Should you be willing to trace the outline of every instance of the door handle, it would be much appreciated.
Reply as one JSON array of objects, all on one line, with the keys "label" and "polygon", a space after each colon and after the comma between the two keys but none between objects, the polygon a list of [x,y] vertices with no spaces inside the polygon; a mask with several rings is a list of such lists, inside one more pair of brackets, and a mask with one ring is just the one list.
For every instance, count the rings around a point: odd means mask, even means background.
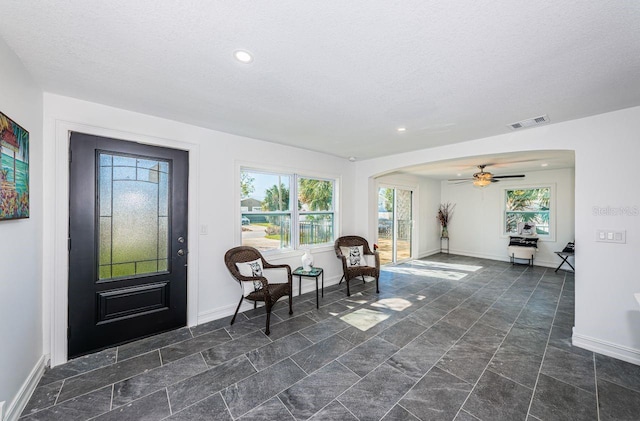
[{"label": "door handle", "polygon": [[177,255],[180,256],[184,256],[186,253],[184,249],[180,249],[177,251]]}]

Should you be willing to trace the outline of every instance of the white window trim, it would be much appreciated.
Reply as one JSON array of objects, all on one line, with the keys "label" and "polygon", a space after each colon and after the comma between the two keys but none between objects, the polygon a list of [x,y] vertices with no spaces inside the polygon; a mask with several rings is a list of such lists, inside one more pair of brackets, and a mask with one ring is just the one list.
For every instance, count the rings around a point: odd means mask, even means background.
[{"label": "white window trim", "polygon": [[513,233],[508,233],[505,231],[506,223],[506,192],[512,190],[526,190],[540,188],[550,188],[549,219],[549,235],[538,235],[539,240],[537,241],[544,242],[548,241],[551,242],[556,242],[556,218],[557,212],[556,187],[556,183],[539,183],[539,184],[508,186],[504,186],[502,189],[501,199],[502,203],[501,205],[502,211],[500,231],[500,238],[508,238],[514,235]]},{"label": "white window trim", "polygon": [[[334,240],[339,237],[341,232],[340,217],[341,208],[340,193],[341,177],[336,175],[323,174],[312,171],[302,170],[289,167],[278,167],[248,162],[236,161],[235,182],[235,190],[236,199],[235,212],[236,217],[234,226],[236,233],[236,244],[242,245],[241,217],[243,213],[240,206],[241,194],[239,187],[242,171],[253,171],[261,173],[280,175],[290,177],[289,207],[290,211],[274,212],[280,214],[291,214],[292,227],[291,231],[291,247],[287,248],[262,251],[263,254],[277,260],[292,255],[299,255],[306,250],[311,250],[318,252],[333,250],[333,242],[314,245],[298,245],[299,231],[298,224],[292,222],[298,220],[298,215],[324,213],[333,215],[333,231]],[[333,211],[307,211],[301,212],[297,210],[298,184],[298,178],[308,178],[321,180],[332,181],[334,189],[333,196]],[[259,212],[263,214],[272,212]]]}]

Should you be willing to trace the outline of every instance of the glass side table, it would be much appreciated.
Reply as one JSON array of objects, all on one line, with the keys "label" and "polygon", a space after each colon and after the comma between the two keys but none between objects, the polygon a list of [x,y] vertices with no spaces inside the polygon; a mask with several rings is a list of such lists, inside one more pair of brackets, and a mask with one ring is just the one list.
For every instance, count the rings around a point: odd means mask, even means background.
[{"label": "glass side table", "polygon": [[[440,237],[440,253],[444,253],[446,251],[447,254],[449,254],[449,237]],[[443,245],[443,242],[445,242],[447,243]]]},{"label": "glass side table", "polygon": [[321,277],[322,283],[322,296],[323,298],[324,282],[324,278],[323,269],[319,267],[314,267],[309,271],[304,271],[302,267],[297,267],[291,274],[295,276],[298,276],[299,280],[299,296],[301,293],[301,281],[302,277],[315,278],[316,288],[316,300],[317,308],[319,308],[318,285],[318,278]]}]

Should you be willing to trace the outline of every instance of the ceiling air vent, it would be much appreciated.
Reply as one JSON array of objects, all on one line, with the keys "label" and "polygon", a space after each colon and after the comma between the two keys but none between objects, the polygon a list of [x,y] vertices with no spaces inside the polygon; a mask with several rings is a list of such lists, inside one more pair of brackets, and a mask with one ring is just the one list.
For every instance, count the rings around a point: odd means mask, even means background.
[{"label": "ceiling air vent", "polygon": [[514,123],[508,125],[509,129],[515,130],[534,126],[548,123],[549,119],[547,115],[541,116],[524,120]]}]

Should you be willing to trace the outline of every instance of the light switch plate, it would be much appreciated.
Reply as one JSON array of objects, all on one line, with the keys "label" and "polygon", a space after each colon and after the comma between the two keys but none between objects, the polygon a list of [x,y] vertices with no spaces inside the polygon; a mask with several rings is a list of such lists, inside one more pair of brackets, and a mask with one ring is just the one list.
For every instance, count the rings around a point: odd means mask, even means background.
[{"label": "light switch plate", "polygon": [[625,244],[626,242],[626,230],[609,230],[597,229],[596,232],[596,242],[616,243]]}]

